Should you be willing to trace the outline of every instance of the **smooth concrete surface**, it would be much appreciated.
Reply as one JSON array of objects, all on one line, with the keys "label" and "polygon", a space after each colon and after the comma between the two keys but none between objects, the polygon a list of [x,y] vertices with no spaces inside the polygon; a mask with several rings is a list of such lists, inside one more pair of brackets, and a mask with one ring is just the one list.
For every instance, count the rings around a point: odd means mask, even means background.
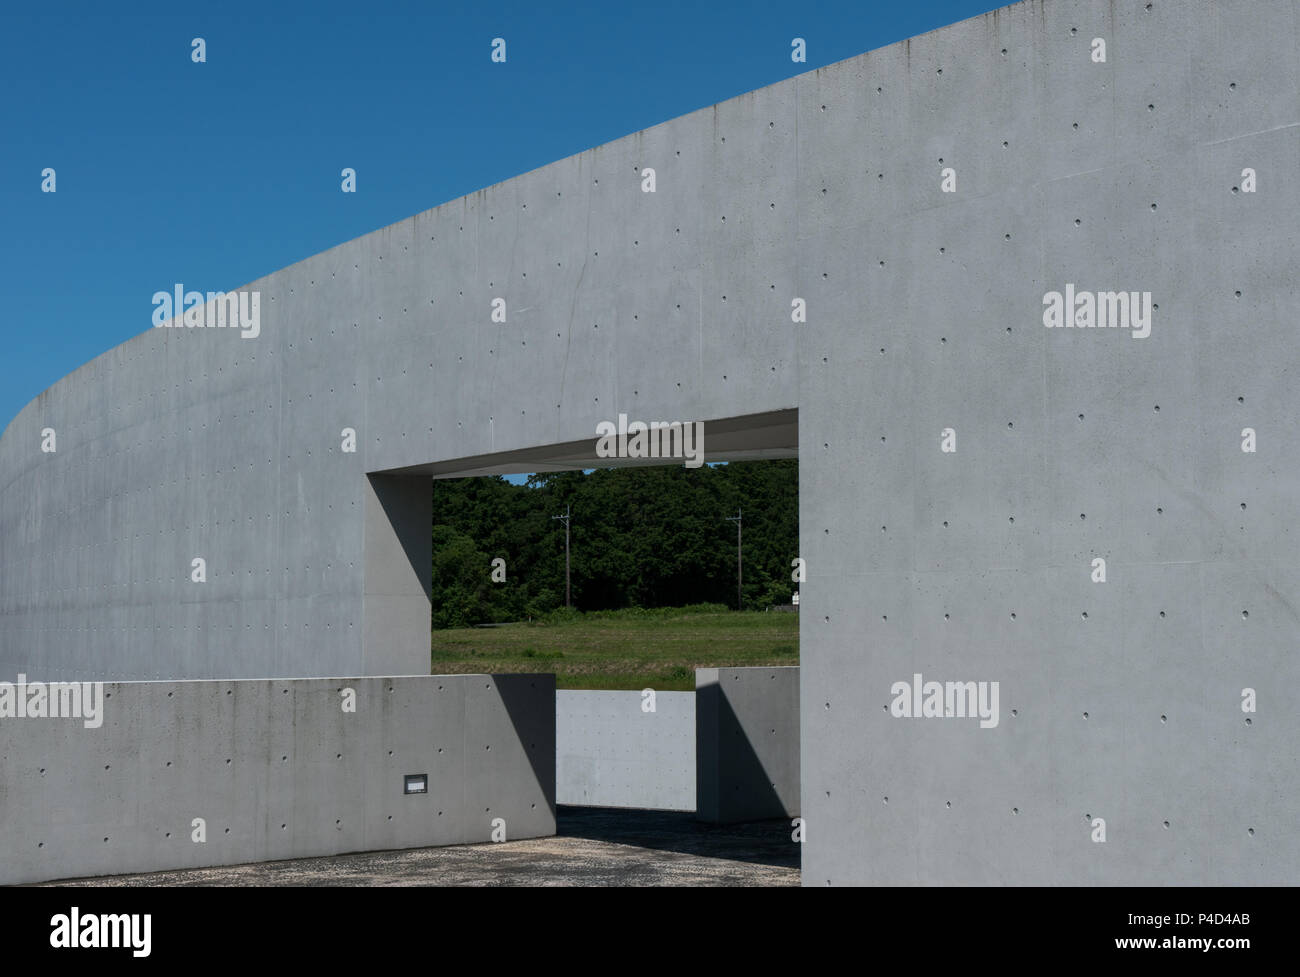
[{"label": "smooth concrete surface", "polygon": [[799,667],[696,669],[697,816],[704,822],[731,823],[797,815],[800,809],[800,703]]},{"label": "smooth concrete surface", "polygon": [[428,479],[375,475],[367,477],[364,489],[364,592],[362,604],[362,645],[364,674],[386,667],[400,668],[402,673],[420,674],[429,670],[431,578],[432,574],[432,495]]},{"label": "smooth concrete surface", "polygon": [[[1031,0],[746,94],[450,202],[263,278],[259,338],[221,330],[153,329],[77,370],[26,407],[0,437],[0,671],[42,678],[222,678],[398,672],[428,652],[410,580],[370,587],[373,562],[400,565],[417,541],[366,533],[367,475],[407,470],[406,478],[584,462],[570,450],[622,413],[647,421],[697,420],[711,423],[797,414],[801,541],[801,769],[805,883],[1086,884],[1295,883],[1300,877],[1299,717],[1286,696],[1299,685],[1300,349],[1294,338],[1300,299],[1300,2],[1291,0]],[[1043,296],[1068,287],[1151,292],[1151,331],[1043,327]],[[1000,722],[893,716],[896,682],[999,682]],[[754,422],[745,457],[793,450],[788,425]],[[171,283],[139,282],[143,328],[152,292]],[[58,431],[58,452],[39,451],[44,427]],[[190,582],[194,558],[207,559],[207,583]],[[358,451],[343,451],[342,429],[356,429]],[[807,322],[791,321],[794,299],[807,301]],[[493,298],[506,300],[506,322],[491,320]],[[647,167],[656,169],[656,193],[640,190]],[[1241,451],[1244,429],[1256,431],[1257,451]]]},{"label": "smooth concrete surface", "polygon": [[696,693],[656,691],[653,713],[642,708],[649,700],[638,691],[557,690],[556,695],[556,795],[557,803],[583,806],[693,812],[696,805]]},{"label": "smooth concrete surface", "polygon": [[[800,266],[817,320],[802,336],[800,536],[809,579],[800,589],[804,884],[1151,885],[1300,883],[1300,717],[1288,697],[1300,681],[1300,349],[1295,330],[1300,303],[1300,6],[1289,0],[1052,0],[1014,5],[797,81],[799,133],[821,130],[801,156]],[[1069,284],[1090,290],[1150,290],[1156,310],[1146,339],[1115,329],[1044,328],[1042,296]],[[924,682],[1000,682],[1000,724],[957,718],[895,718],[893,686],[920,673]],[[940,165],[956,168],[958,193],[940,192]],[[1107,40],[1107,62],[1091,62],[1094,37]],[[1243,168],[1259,175],[1256,193],[1241,192]],[[1257,452],[1241,451],[1245,427],[1258,432]],[[941,451],[943,429],[956,430],[956,452]],[[1107,561],[1106,583],[1093,582],[1093,560]]]},{"label": "smooth concrete surface", "polygon": [[[554,835],[554,675],[427,675],[387,678],[107,683],[101,727],[89,729],[78,719],[8,718],[0,722],[0,884],[243,863],[342,853],[493,841],[494,820],[503,819],[505,840]],[[405,775],[427,775],[426,793],[405,794]],[[355,712],[343,711],[347,689],[355,691]]]}]

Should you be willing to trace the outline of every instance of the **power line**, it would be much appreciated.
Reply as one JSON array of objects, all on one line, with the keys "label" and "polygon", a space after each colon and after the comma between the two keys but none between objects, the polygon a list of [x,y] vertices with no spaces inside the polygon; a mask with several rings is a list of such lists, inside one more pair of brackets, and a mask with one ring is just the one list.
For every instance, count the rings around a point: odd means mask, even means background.
[{"label": "power line", "polygon": [[566,504],[566,513],[562,515],[551,516],[550,518],[554,520],[560,520],[564,523],[565,529],[566,580],[566,608],[571,608],[570,587],[570,506]]},{"label": "power line", "polygon": [[738,610],[743,610],[742,587],[742,511],[738,506],[737,517],[723,517],[728,521],[735,521],[737,525],[737,604]]}]

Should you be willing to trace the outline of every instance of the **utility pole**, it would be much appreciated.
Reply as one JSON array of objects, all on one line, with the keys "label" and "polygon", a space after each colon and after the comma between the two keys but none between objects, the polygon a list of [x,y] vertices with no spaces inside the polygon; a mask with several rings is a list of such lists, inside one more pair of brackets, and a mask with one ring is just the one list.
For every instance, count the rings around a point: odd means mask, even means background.
[{"label": "utility pole", "polygon": [[566,513],[562,516],[551,516],[553,520],[560,520],[564,523],[565,529],[566,581],[566,608],[571,608],[570,585],[570,506],[566,504]]},{"label": "utility pole", "polygon": [[738,610],[743,610],[742,589],[742,511],[738,506],[737,517],[724,517],[729,521],[735,521],[737,524],[737,592]]}]

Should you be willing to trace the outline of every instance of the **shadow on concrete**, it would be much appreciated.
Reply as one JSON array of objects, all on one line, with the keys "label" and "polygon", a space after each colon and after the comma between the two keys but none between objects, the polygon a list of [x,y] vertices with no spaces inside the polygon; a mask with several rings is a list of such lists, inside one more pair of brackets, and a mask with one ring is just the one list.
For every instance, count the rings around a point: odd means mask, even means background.
[{"label": "shadow on concrete", "polygon": [[525,752],[538,785],[546,799],[552,818],[556,815],[555,675],[551,673],[492,674],[495,686],[519,741]]},{"label": "shadow on concrete", "polygon": [[[426,479],[400,477],[383,474],[367,474],[368,479],[383,513],[391,527],[391,540],[398,543],[414,578],[422,585],[426,599],[432,600],[432,538],[428,528],[432,523],[432,504],[431,489]],[[374,554],[379,559],[393,559],[395,554],[389,550]],[[375,542],[367,538],[367,544],[374,548]]]},{"label": "shadow on concrete", "polygon": [[777,793],[772,777],[755,750],[741,720],[735,712],[730,701],[716,684],[699,691],[699,695],[712,695],[716,700],[719,761],[726,767],[719,770],[712,788],[717,794],[715,809],[711,811],[709,819],[724,823],[786,817],[785,805]]},{"label": "shadow on concrete", "polygon": [[[744,720],[736,711],[727,690],[734,684],[724,678],[738,678],[739,669],[698,669],[697,674],[696,726],[697,746],[697,816],[704,822],[723,824],[782,818],[790,819],[797,813],[799,801],[799,769],[797,685],[775,689],[775,697],[765,689],[757,697],[740,682],[746,705]],[[782,701],[793,689],[794,700],[782,707]],[[765,670],[748,669],[757,676]],[[787,796],[783,799],[778,783]]]},{"label": "shadow on concrete", "polygon": [[557,836],[576,838],[712,858],[799,869],[801,860],[800,845],[792,840],[790,819],[782,818],[738,824],[717,825],[698,822],[694,813],[582,807],[559,805],[557,809]]}]

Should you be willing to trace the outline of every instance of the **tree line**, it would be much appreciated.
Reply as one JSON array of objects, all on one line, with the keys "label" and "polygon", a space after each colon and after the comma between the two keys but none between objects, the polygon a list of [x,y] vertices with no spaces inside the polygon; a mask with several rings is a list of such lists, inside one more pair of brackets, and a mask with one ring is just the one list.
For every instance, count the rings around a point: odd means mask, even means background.
[{"label": "tree line", "polygon": [[565,606],[564,524],[555,517],[569,509],[572,605],[582,611],[635,607],[648,608],[706,603],[736,606],[736,523],[727,518],[743,513],[743,607],[750,610],[789,602],[798,585],[791,581],[792,562],[798,554],[798,471],[795,459],[718,465],[605,469],[530,475],[526,484],[514,485],[500,476],[433,481],[433,627],[444,628],[539,618]]}]

